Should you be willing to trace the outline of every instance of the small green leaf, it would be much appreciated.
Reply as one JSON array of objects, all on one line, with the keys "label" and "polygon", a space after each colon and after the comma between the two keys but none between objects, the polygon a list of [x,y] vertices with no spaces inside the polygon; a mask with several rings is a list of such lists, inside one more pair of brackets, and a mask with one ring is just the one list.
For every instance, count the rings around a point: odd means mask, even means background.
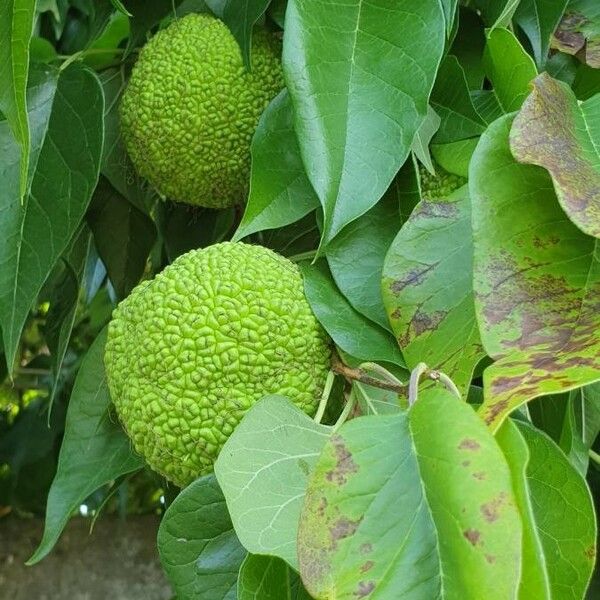
[{"label": "small green leaf", "polygon": [[495,94],[503,111],[507,113],[518,110],[530,91],[529,84],[537,76],[537,70],[534,62],[521,45],[513,33],[505,29],[495,29],[488,34],[483,60],[484,68],[487,76],[493,84]]},{"label": "small green leaf", "polygon": [[493,31],[497,28],[507,27],[511,21],[513,15],[519,4],[520,0],[474,0],[473,5],[479,10],[486,25]]},{"label": "small green leaf", "polygon": [[110,398],[106,382],[103,361],[106,333],[105,329],[93,343],[83,361],[76,379],[68,409],[66,425],[59,458],[58,469],[48,496],[44,534],[39,546],[27,564],[31,565],[37,563],[51,551],[73,512],[93,491],[123,475],[143,467],[143,459],[132,453],[129,439],[115,418],[110,415]]},{"label": "small green leaf", "polygon": [[441,118],[441,125],[434,138],[435,144],[453,142],[480,135],[485,130],[485,123],[473,106],[464,72],[456,57],[448,55],[441,64],[431,98],[432,105]]},{"label": "small green leaf", "polygon": [[514,121],[510,137],[511,151],[519,162],[538,165],[548,170],[552,178],[559,202],[571,220],[586,234],[600,238],[600,118],[600,93],[580,104],[568,85],[551,78],[547,73],[542,73],[533,81],[533,89]]},{"label": "small green leaf", "polygon": [[546,63],[551,36],[558,25],[570,0],[554,0],[550,2],[543,0],[521,0],[514,16],[514,20],[527,35],[532,46],[537,65],[541,69]]},{"label": "small green leaf", "polygon": [[342,350],[359,359],[375,361],[386,361],[404,367],[404,360],[396,342],[391,334],[355,310],[341,293],[332,278],[325,260],[320,260],[315,265],[302,264],[301,268],[304,276],[304,284],[306,296],[317,318],[334,341]]},{"label": "small green leaf", "polygon": [[526,470],[532,509],[542,548],[551,592],[549,598],[568,598],[574,600],[583,598],[594,568],[596,552],[596,522],[591,495],[584,478],[575,470],[561,451],[549,438],[526,423],[518,422],[519,431],[527,444],[531,456]]},{"label": "small green leaf", "polygon": [[382,327],[389,330],[390,326],[383,304],[380,286],[381,277],[385,256],[402,223],[400,212],[400,205],[403,200],[398,188],[398,183],[395,179],[393,184],[380,201],[364,215],[347,226],[330,244],[327,249],[327,261],[336,284],[353,308]]},{"label": "small green leaf", "polygon": [[441,3],[437,0],[400,0],[384,6],[361,0],[352,0],[341,4],[325,0],[289,0],[286,14],[283,59],[284,71],[295,114],[295,128],[307,174],[323,206],[324,216],[322,246],[326,246],[346,225],[363,214],[379,200],[408,155],[415,134],[426,115],[428,99],[445,44],[446,25]]},{"label": "small green leaf", "polygon": [[429,145],[432,139],[438,130],[440,126],[441,121],[440,117],[432,107],[428,106],[426,117],[422,122],[414,137],[411,149],[416,157],[432,174],[435,170],[431,160]]},{"label": "small green leaf", "polygon": [[159,528],[157,541],[162,565],[178,597],[199,600],[213,600],[217,598],[225,600],[235,600],[239,569],[246,553],[236,536],[227,509],[225,499],[213,474],[198,479],[182,491],[168,508],[163,517]]},{"label": "small green leaf", "polygon": [[311,476],[300,523],[298,549],[302,578],[309,592],[317,599],[365,597],[384,600],[391,598],[459,598],[467,600],[503,600],[514,597],[519,582],[521,525],[515,503],[509,469],[494,439],[470,406],[441,389],[425,390],[409,412],[395,415],[360,417],[347,422],[327,441]]},{"label": "small green leaf", "polygon": [[297,566],[296,536],[300,512],[309,474],[330,432],[330,428],[316,423],[288,400],[279,396],[267,396],[249,410],[223,447],[215,464],[215,473],[223,491],[235,530],[242,544],[249,552],[277,556],[293,566]]},{"label": "small green leaf", "polygon": [[430,147],[434,159],[445,171],[467,178],[470,161],[473,153],[478,142],[478,138],[472,138],[446,144],[434,144]]},{"label": "small green leaf", "polygon": [[470,206],[467,188],[463,187],[447,198],[436,201],[421,201],[398,234],[388,252],[384,265],[382,281],[383,297],[389,319],[409,369],[413,368],[423,361],[431,368],[443,370],[466,395],[475,365],[483,356],[475,314],[471,280],[472,272],[472,244]]},{"label": "small green leaf", "polygon": [[35,0],[6,0],[0,6],[0,83],[0,110],[6,117],[9,126],[20,149],[19,190],[19,195],[21,202],[27,193],[29,158],[31,144],[26,99],[26,90],[28,81],[29,61],[29,47],[32,30],[35,5]]},{"label": "small green leaf", "polygon": [[304,588],[298,575],[283,561],[276,557],[248,554],[240,567],[237,592],[237,600],[310,600],[311,598]]},{"label": "small green leaf", "polygon": [[319,201],[306,175],[302,161],[298,144],[293,127],[293,111],[288,93],[285,89],[272,101],[262,115],[252,140],[251,149],[252,160],[249,198],[242,220],[234,236],[235,241],[258,231],[282,227],[298,220],[319,206]]},{"label": "small green leaf", "polygon": [[596,333],[600,325],[600,252],[597,240],[585,235],[571,223],[557,201],[549,174],[538,167],[516,163],[511,153],[508,140],[514,116],[507,115],[496,122],[483,134],[472,158],[469,180],[473,216],[475,305],[484,349],[496,361],[484,371],[485,401],[481,409],[485,420],[495,430],[510,412],[535,397],[562,392],[600,380],[600,341]]},{"label": "small green leaf", "polygon": [[32,73],[29,104],[32,139],[32,182],[30,191],[21,204],[18,191],[18,154],[5,121],[0,123],[0,202],[3,212],[0,224],[0,319],[8,364],[13,364],[20,335],[28,313],[47,276],[79,227],[98,177],[103,139],[103,93],[97,78],[89,69],[74,64],[59,73],[48,68]]}]

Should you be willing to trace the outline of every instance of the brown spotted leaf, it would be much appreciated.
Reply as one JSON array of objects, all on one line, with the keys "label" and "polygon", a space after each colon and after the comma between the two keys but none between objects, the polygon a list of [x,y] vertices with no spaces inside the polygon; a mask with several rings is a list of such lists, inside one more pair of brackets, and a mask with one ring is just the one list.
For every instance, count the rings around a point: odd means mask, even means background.
[{"label": "brown spotted leaf", "polygon": [[301,574],[307,590],[317,599],[354,598],[385,600],[392,598],[441,598],[468,600],[502,600],[515,597],[519,578],[521,525],[512,488],[508,466],[495,440],[470,406],[461,402],[443,389],[427,389],[408,413],[363,417],[349,421],[327,441],[310,478],[299,527],[298,552]]},{"label": "brown spotted leaf", "polygon": [[570,0],[568,8],[552,37],[551,42],[552,47],[570,55],[576,55],[590,66],[594,68],[600,68],[600,3],[596,0]]},{"label": "brown spotted leaf", "polygon": [[558,203],[550,177],[544,169],[516,162],[509,148],[509,134],[514,116],[508,115],[493,123],[481,138],[472,160],[469,181],[471,198],[474,242],[474,285],[476,310],[484,348],[495,361],[484,373],[484,403],[480,411],[494,431],[512,410],[535,397],[565,391],[600,380],[600,338],[597,334],[600,327],[600,253],[597,240],[582,233],[569,219]]},{"label": "brown spotted leaf", "polygon": [[510,137],[512,153],[518,161],[543,166],[551,175],[559,201],[569,217],[583,232],[600,238],[600,95],[596,95],[580,104],[568,85],[552,78],[546,73],[542,73],[533,82],[533,90],[514,121]]},{"label": "brown spotted leaf", "polygon": [[382,287],[384,302],[392,328],[401,348],[408,367],[413,368],[420,362],[425,362],[429,367],[442,370],[452,378],[462,391],[466,392],[475,365],[483,355],[475,317],[472,288],[472,241],[470,207],[467,188],[463,187],[444,200],[432,201],[423,200],[415,208],[390,247],[384,265]]}]

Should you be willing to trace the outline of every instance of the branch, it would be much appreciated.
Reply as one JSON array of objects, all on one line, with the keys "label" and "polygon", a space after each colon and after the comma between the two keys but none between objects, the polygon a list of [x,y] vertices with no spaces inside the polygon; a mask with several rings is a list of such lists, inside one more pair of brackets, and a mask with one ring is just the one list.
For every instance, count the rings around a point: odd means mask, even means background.
[{"label": "branch", "polygon": [[334,353],[331,367],[334,372],[342,376],[349,381],[358,381],[367,385],[401,394],[406,392],[407,386],[403,384],[399,384],[382,380],[367,374],[363,369],[350,367],[342,362],[337,353]]}]

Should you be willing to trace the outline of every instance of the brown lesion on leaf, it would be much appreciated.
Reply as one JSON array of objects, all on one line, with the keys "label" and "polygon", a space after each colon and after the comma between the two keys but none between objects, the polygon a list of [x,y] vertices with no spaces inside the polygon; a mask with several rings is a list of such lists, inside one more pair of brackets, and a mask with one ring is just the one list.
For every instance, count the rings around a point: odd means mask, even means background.
[{"label": "brown lesion on leaf", "polygon": [[596,556],[596,548],[594,545],[590,545],[584,552],[585,555],[589,560],[594,561]]},{"label": "brown lesion on leaf", "polygon": [[338,435],[333,435],[331,439],[336,457],[336,464],[334,468],[326,472],[325,476],[328,481],[340,486],[346,484],[348,476],[359,471],[358,465],[354,461],[351,453],[346,446],[342,437]]},{"label": "brown lesion on leaf", "polygon": [[337,546],[337,542],[353,535],[356,531],[362,521],[362,517],[356,520],[352,520],[345,517],[339,517],[329,529],[333,549]]},{"label": "brown lesion on leaf", "polygon": [[371,553],[373,548],[371,543],[363,543],[362,545],[361,543],[360,550],[361,554],[367,554]]},{"label": "brown lesion on leaf", "polygon": [[361,574],[367,572],[372,569],[372,568],[374,565],[375,564],[374,561],[369,560],[369,561],[364,562],[360,569]]},{"label": "brown lesion on leaf", "polygon": [[429,265],[425,265],[419,268],[412,269],[401,278],[391,282],[390,289],[392,293],[397,294],[409,286],[413,286],[420,285],[424,280],[428,273],[433,270],[439,265],[439,261]]},{"label": "brown lesion on leaf", "polygon": [[496,401],[492,404],[486,407],[484,419],[485,423],[488,425],[496,421],[499,416],[504,414],[508,408],[509,403],[507,399],[503,399],[499,401]]},{"label": "brown lesion on leaf", "polygon": [[353,592],[353,596],[357,598],[365,598],[369,596],[375,589],[375,581],[359,581],[357,590]]},{"label": "brown lesion on leaf", "polygon": [[479,543],[481,535],[480,531],[479,531],[475,529],[468,529],[463,532],[463,536],[468,540],[471,545],[475,546]]},{"label": "brown lesion on leaf", "polygon": [[473,478],[474,478],[481,481],[485,480],[487,478],[487,474],[483,471],[477,471],[479,472],[475,472],[472,474]]},{"label": "brown lesion on leaf", "polygon": [[465,438],[458,444],[458,449],[463,450],[476,451],[480,449],[480,444],[475,440],[471,438]]},{"label": "brown lesion on leaf", "polygon": [[498,496],[489,502],[481,505],[480,509],[484,519],[490,523],[495,522],[500,516],[500,511],[502,507],[506,502],[507,496],[505,492],[500,492]]},{"label": "brown lesion on leaf", "polygon": [[494,564],[496,561],[496,557],[493,555],[489,554],[485,554],[485,558],[488,563],[490,564]]},{"label": "brown lesion on leaf", "polygon": [[471,461],[467,460],[463,460],[465,461],[462,461],[461,465],[464,467],[468,467],[471,463]]},{"label": "brown lesion on leaf", "polygon": [[455,202],[437,202],[422,200],[413,211],[411,214],[411,220],[415,220],[420,218],[437,219],[455,219],[458,215],[458,208]]}]

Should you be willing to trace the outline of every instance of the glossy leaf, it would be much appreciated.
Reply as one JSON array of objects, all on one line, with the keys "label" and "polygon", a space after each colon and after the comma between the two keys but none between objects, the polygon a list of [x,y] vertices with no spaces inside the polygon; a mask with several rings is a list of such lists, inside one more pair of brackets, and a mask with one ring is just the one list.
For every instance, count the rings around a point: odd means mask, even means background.
[{"label": "glossy leaf", "polygon": [[487,76],[491,81],[494,87],[494,91],[501,107],[506,113],[519,109],[530,91],[529,84],[537,74],[536,66],[532,58],[528,55],[515,36],[506,29],[496,29],[488,34],[483,60],[484,68]]},{"label": "glossy leaf", "polygon": [[298,220],[319,206],[319,201],[306,175],[300,154],[300,150],[293,127],[293,111],[288,93],[285,89],[272,101],[262,115],[252,141],[251,150],[252,160],[249,197],[242,220],[233,239],[238,240],[258,231],[285,226]]},{"label": "glossy leaf", "polygon": [[237,600],[310,600],[311,598],[305,590],[298,575],[283,561],[279,558],[249,554],[245,559],[240,569],[237,594]]},{"label": "glossy leaf", "polygon": [[470,205],[467,188],[461,188],[447,198],[436,201],[421,200],[395,239],[385,259],[382,281],[383,297],[389,319],[409,369],[413,368],[420,362],[424,362],[431,368],[443,370],[466,395],[475,365],[483,355],[475,314],[471,279],[473,251],[471,229]]},{"label": "glossy leaf", "polygon": [[31,144],[26,99],[29,65],[29,45],[32,32],[35,0],[7,0],[0,4],[0,57],[0,110],[5,116],[20,149],[19,176],[19,196],[22,201],[27,191],[29,158]]},{"label": "glossy leaf", "polygon": [[0,202],[4,210],[0,222],[0,320],[8,363],[13,364],[18,341],[29,310],[49,273],[79,227],[98,177],[103,138],[103,94],[97,78],[90,70],[77,65],[72,65],[58,74],[49,69],[35,75],[31,90],[30,111],[33,174],[31,189],[21,204],[19,197],[18,155],[5,122],[0,124]]},{"label": "glossy leaf", "polygon": [[511,132],[510,141],[512,153],[519,162],[543,166],[551,175],[559,202],[571,220],[586,234],[600,238],[600,94],[580,103],[567,85],[543,73],[533,81],[533,90],[515,119]]},{"label": "glossy leaf", "polygon": [[304,284],[306,296],[317,318],[336,344],[344,351],[359,359],[375,361],[385,361],[399,365],[404,367],[404,361],[395,340],[391,334],[355,310],[341,293],[333,280],[325,262],[322,260],[313,265],[303,264],[301,266],[304,277]]},{"label": "glossy leaf", "polygon": [[600,324],[600,258],[596,240],[582,233],[570,222],[557,201],[549,175],[538,167],[516,163],[509,148],[509,134],[514,117],[508,115],[495,122],[482,136],[472,159],[469,182],[472,205],[474,240],[474,284],[476,309],[484,348],[495,361],[484,373],[485,402],[481,410],[486,421],[494,430],[510,412],[534,397],[571,390],[600,379],[600,344],[596,332]]},{"label": "glossy leaf", "polygon": [[455,56],[447,56],[441,64],[431,98],[431,103],[442,120],[440,127],[435,136],[435,143],[439,144],[457,141],[477,136],[481,134],[485,128],[485,123],[473,106],[464,72]]},{"label": "glossy leaf", "polygon": [[288,400],[279,396],[267,396],[251,408],[225,444],[215,464],[215,473],[223,491],[235,530],[244,547],[252,553],[278,556],[293,566],[297,566],[296,536],[300,512],[309,474],[330,432],[330,428],[316,423]]},{"label": "glossy leaf", "polygon": [[363,597],[382,600],[390,598],[425,598],[502,599],[514,597],[519,578],[521,525],[513,494],[509,469],[496,442],[471,407],[441,389],[425,391],[408,414],[362,417],[347,422],[325,445],[310,480],[300,523],[298,549],[302,578],[309,592],[317,599]]},{"label": "glossy leaf", "polygon": [[392,5],[353,0],[344,4],[331,3],[327,0],[289,0],[286,16],[283,56],[284,74],[295,112],[295,127],[308,177],[323,207],[324,221],[322,242],[325,246],[349,223],[364,213],[378,201],[407,157],[415,134],[427,112],[427,102],[445,43],[445,19],[439,0],[399,0]]},{"label": "glossy leaf", "polygon": [[235,534],[223,495],[216,480],[215,476],[211,474],[197,479],[180,493],[166,511],[161,521],[157,541],[162,565],[178,597],[199,600],[213,600],[217,598],[225,600],[237,600],[236,593],[239,569],[246,554]]},{"label": "glossy leaf", "polygon": [[514,20],[527,35],[532,46],[538,67],[542,68],[546,62],[551,36],[557,27],[570,0],[521,0],[514,16]]},{"label": "glossy leaf", "polygon": [[114,480],[120,476],[136,470],[143,466],[143,459],[132,453],[129,439],[114,416],[110,415],[110,399],[103,364],[106,331],[102,332],[89,349],[81,365],[73,390],[68,410],[65,432],[59,457],[58,470],[48,496],[44,534],[41,542],[28,564],[36,564],[51,551],[75,509],[93,492],[101,486]]},{"label": "glossy leaf", "polygon": [[486,25],[492,30],[508,26],[521,0],[474,0],[473,4],[479,10]]},{"label": "glossy leaf", "polygon": [[476,146],[478,142],[478,138],[472,138],[446,144],[433,144],[431,150],[433,157],[440,167],[446,171],[464,177],[468,177],[468,171],[471,158]]},{"label": "glossy leaf", "polygon": [[389,330],[390,326],[383,304],[380,286],[381,277],[385,256],[402,223],[400,212],[401,197],[398,188],[400,182],[395,181],[380,202],[361,217],[349,225],[332,241],[327,250],[327,259],[333,279],[352,307],[379,325]]}]

